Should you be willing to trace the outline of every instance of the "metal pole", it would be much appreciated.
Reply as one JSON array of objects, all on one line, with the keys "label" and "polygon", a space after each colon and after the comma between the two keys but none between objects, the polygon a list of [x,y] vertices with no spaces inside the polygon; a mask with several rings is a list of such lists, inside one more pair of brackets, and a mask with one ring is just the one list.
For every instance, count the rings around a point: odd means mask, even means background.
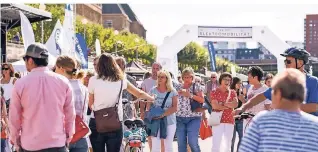
[{"label": "metal pole", "polygon": [[43,28],[44,24],[43,19],[41,22],[41,41],[43,45],[44,41],[44,26]]},{"label": "metal pole", "polygon": [[84,25],[84,38],[86,42],[86,25]]},{"label": "metal pole", "polygon": [[117,41],[115,44],[115,53],[117,57]]}]

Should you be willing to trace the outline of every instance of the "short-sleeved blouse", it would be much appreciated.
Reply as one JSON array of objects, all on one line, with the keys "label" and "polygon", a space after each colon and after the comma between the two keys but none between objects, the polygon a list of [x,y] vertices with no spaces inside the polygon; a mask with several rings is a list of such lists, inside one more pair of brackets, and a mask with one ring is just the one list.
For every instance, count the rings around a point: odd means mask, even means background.
[{"label": "short-sleeved blouse", "polygon": [[[216,90],[212,91],[210,95],[211,95],[211,100],[215,100],[219,103],[225,103],[228,96],[229,91],[223,92],[218,88]],[[234,117],[232,111],[233,113],[233,108],[229,108],[231,109],[225,109],[223,112],[221,120],[221,123],[227,123],[234,124]],[[237,96],[235,90],[230,90],[230,97],[228,102],[231,102],[235,99],[233,98],[237,98]],[[218,110],[212,110],[215,111],[220,111]]]}]

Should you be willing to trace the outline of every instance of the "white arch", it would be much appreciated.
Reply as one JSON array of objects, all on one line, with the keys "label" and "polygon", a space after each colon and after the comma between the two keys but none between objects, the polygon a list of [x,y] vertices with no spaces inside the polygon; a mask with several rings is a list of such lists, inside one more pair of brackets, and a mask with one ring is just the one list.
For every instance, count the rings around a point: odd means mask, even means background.
[{"label": "white arch", "polygon": [[160,62],[165,69],[172,71],[175,75],[178,74],[178,68],[177,53],[186,46],[189,42],[194,41],[200,40],[209,41],[229,41],[242,42],[255,41],[260,43],[272,53],[277,59],[277,68],[279,73],[284,67],[284,59],[279,55],[290,46],[286,42],[277,37],[270,29],[265,26],[241,27],[225,27],[189,25],[183,25],[173,36],[165,38],[164,43],[158,47],[157,56],[157,62]]}]

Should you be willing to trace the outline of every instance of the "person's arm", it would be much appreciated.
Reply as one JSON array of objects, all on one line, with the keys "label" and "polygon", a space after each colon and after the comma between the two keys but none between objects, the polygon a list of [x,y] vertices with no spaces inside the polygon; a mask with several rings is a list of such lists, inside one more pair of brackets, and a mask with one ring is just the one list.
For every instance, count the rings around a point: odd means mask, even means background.
[{"label": "person's arm", "polygon": [[244,104],[243,104],[241,108],[243,112],[246,110],[251,108],[257,105],[263,101],[267,99],[263,93],[261,93],[255,96],[249,100]]},{"label": "person's arm", "polygon": [[0,102],[4,102],[2,104],[1,111],[2,115],[1,115],[4,120],[5,124],[4,128],[6,128],[8,124],[8,116],[7,118],[8,114],[7,116],[7,111],[5,103],[5,101],[2,97],[3,101]]},{"label": "person's arm", "polygon": [[236,108],[238,105],[238,101],[236,96],[235,98],[233,98],[232,102],[225,103],[224,106],[231,108]]},{"label": "person's arm", "polygon": [[127,80],[127,91],[138,98],[146,99],[148,103],[149,102],[155,101],[154,100],[154,98],[153,97],[149,95],[145,92],[137,88],[129,82]]},{"label": "person's arm", "polygon": [[67,138],[67,139],[68,144],[71,140],[73,135],[74,135],[75,131],[75,119],[76,115],[74,102],[73,99],[71,86],[69,84],[69,86],[66,91],[67,92],[66,97],[65,103],[63,108],[65,117],[65,130]]},{"label": "person's arm", "polygon": [[10,102],[9,113],[9,121],[10,139],[14,144],[17,147],[21,146],[20,145],[20,135],[22,124],[22,111],[23,111],[21,103],[21,97],[17,90],[15,86],[14,86],[12,90],[12,94]]},{"label": "person's arm", "polygon": [[217,100],[212,100],[211,103],[214,110],[224,110],[229,108],[224,106],[220,104],[219,104]]},{"label": "person's arm", "polygon": [[13,80],[12,84],[14,85],[17,79],[18,78],[13,78]]},{"label": "person's arm", "polygon": [[301,110],[308,113],[318,112],[318,84],[317,84],[311,88],[308,93],[308,100],[306,104],[302,104],[301,106]]},{"label": "person's arm", "polygon": [[164,114],[159,117],[158,117],[154,119],[159,119],[170,115],[176,112],[177,112],[178,97],[179,96],[175,96],[173,97],[172,98],[172,107],[168,108],[164,113]]}]

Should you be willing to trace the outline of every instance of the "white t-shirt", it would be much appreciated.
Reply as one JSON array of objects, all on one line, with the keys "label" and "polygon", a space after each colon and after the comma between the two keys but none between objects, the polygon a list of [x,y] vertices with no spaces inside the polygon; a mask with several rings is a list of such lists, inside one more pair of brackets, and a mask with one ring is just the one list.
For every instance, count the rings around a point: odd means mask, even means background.
[{"label": "white t-shirt", "polygon": [[[93,107],[94,111],[100,110],[106,108],[114,107],[115,105],[118,101],[118,97],[121,85],[121,81],[114,82],[106,81],[108,80],[97,79],[97,76],[94,76],[90,78],[88,86],[88,90],[90,94],[94,94],[94,102]],[[120,99],[118,104],[118,108],[119,120],[122,121],[123,119],[123,114],[122,99],[122,95],[120,95]],[[127,89],[127,81],[128,80],[124,79],[122,89]]]},{"label": "white t-shirt", "polygon": [[149,93],[151,89],[155,86],[156,86],[156,80],[155,80],[151,78],[147,78],[149,79],[145,79],[142,83],[141,86],[144,90],[145,88],[145,92]]},{"label": "white t-shirt", "polygon": [[[254,97],[254,96],[267,90],[269,88],[265,85],[261,85],[263,86],[257,89],[254,88],[254,86],[250,86],[250,88],[248,90],[247,94],[247,98],[248,100]],[[263,107],[267,104],[271,104],[272,102],[273,101],[267,99],[257,105],[253,107],[252,108],[247,110],[247,112],[252,112],[250,113],[256,114],[260,112],[261,111],[265,110],[265,107]]]}]

